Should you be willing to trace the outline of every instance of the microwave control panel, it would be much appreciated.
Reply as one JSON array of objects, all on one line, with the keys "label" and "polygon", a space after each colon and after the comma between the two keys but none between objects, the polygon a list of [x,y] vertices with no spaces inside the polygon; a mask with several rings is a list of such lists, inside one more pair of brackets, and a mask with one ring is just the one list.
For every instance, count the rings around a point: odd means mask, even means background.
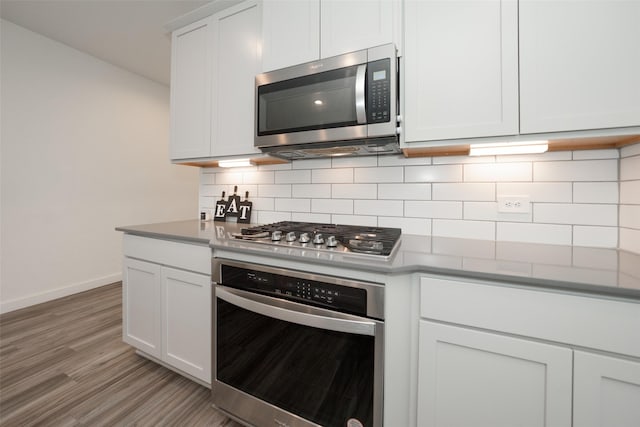
[{"label": "microwave control panel", "polygon": [[368,124],[390,122],[391,83],[390,68],[390,58],[376,61],[369,62],[367,66],[367,120]]}]

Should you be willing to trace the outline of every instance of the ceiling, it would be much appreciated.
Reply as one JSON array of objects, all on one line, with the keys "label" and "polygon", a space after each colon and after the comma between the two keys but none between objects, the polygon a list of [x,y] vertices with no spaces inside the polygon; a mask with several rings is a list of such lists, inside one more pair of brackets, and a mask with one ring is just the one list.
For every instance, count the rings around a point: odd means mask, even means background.
[{"label": "ceiling", "polygon": [[0,16],[6,20],[57,41],[162,84],[169,85],[171,38],[163,26],[168,22],[211,1],[209,0],[50,0],[0,0]]}]

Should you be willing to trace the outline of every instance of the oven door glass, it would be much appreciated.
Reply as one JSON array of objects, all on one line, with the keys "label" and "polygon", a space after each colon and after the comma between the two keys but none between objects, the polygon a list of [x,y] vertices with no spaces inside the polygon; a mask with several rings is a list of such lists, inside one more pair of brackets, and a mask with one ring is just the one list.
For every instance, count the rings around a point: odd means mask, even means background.
[{"label": "oven door glass", "polygon": [[257,92],[258,101],[257,122],[257,135],[261,136],[304,131],[351,126],[367,123],[364,113],[364,83],[366,65],[355,65],[343,68],[259,86]]},{"label": "oven door glass", "polygon": [[354,333],[340,332],[318,328],[278,319],[243,308],[216,297],[216,323],[217,337],[215,361],[216,379],[248,394],[315,423],[330,426],[346,426],[350,419],[358,420],[363,426],[373,426],[375,337]]}]

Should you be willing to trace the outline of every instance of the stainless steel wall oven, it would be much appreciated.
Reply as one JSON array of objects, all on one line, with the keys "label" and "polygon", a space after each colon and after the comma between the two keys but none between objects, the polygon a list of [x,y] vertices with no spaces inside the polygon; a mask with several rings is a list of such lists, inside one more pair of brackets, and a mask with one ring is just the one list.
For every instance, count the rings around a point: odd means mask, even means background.
[{"label": "stainless steel wall oven", "polygon": [[344,426],[349,427],[382,426],[384,322],[384,287],[378,284],[240,262],[213,258],[212,279],[214,283],[213,310],[213,366],[212,395],[213,405],[242,422],[258,426]]}]

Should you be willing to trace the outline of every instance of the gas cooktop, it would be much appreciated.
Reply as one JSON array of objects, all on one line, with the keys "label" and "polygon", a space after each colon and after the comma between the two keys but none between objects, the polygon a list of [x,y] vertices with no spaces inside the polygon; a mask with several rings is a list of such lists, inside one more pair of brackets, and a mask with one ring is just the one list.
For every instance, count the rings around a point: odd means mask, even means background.
[{"label": "gas cooktop", "polygon": [[386,259],[391,257],[399,245],[399,241],[402,229],[396,228],[357,226],[287,221],[274,223],[242,229],[240,234],[234,234],[235,238],[262,244],[281,245],[323,251],[332,251],[378,257]]}]

